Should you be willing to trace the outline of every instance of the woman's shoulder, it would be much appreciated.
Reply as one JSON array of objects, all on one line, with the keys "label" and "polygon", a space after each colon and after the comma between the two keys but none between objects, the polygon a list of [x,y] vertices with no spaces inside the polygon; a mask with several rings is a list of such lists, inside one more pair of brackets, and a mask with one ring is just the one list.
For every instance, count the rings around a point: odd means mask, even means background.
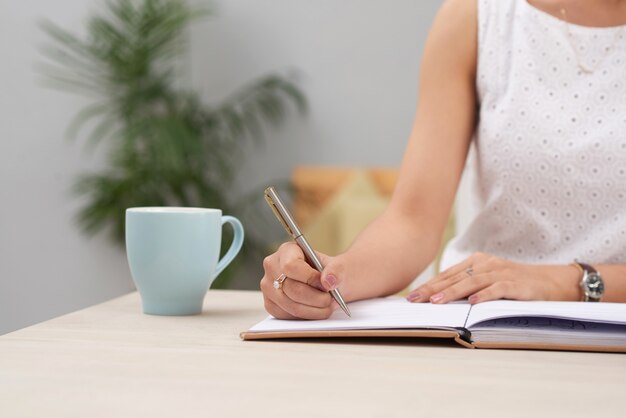
[{"label": "woman's shoulder", "polygon": [[516,10],[522,8],[527,0],[444,0],[439,11],[439,16],[442,20],[451,21],[459,23],[474,24],[481,18],[487,18],[494,15],[501,15],[510,17],[514,14]]},{"label": "woman's shoulder", "polygon": [[477,47],[477,0],[445,0],[439,10],[431,28],[428,42],[432,49],[436,49],[439,54],[450,55],[456,63],[465,67],[473,72],[475,66],[475,62]]},{"label": "woman's shoulder", "polygon": [[476,22],[478,7],[478,2],[483,0],[445,0],[442,4],[438,13],[438,18],[452,23],[460,23],[471,24],[472,22]]}]

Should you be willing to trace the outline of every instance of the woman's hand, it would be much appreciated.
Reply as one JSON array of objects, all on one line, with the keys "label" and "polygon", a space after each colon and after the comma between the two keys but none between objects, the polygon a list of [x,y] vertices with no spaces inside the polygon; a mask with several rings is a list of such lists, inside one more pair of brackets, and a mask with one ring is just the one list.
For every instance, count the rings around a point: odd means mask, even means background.
[{"label": "woman's hand", "polygon": [[[260,283],[260,287],[263,293],[266,311],[274,317],[280,319],[327,319],[338,306],[331,296],[328,291],[338,286],[338,279],[333,275],[325,275],[322,280],[320,272],[311,267],[305,260],[304,254],[297,244],[290,242],[281,245],[277,251],[266,258],[263,263],[264,275]],[[328,267],[334,259],[324,254],[317,253],[323,264]],[[274,282],[283,273],[286,277],[278,289],[274,287]]]},{"label": "woman's hand", "polygon": [[443,303],[466,298],[473,304],[486,301],[500,299],[527,300],[549,300],[576,301],[580,300],[580,289],[578,285],[580,278],[580,272],[575,266],[567,265],[533,265],[516,263],[483,253],[477,253],[462,262],[447,269],[410,293],[407,298],[410,302],[422,302]]}]

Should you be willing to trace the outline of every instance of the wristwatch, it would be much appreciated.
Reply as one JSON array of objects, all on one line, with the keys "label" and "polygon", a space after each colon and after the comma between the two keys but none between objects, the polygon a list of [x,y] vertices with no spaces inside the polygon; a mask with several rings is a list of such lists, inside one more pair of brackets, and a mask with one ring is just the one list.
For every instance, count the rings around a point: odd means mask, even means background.
[{"label": "wristwatch", "polygon": [[582,291],[582,301],[589,302],[599,302],[603,295],[605,288],[603,280],[599,272],[590,265],[576,262],[575,265],[582,271],[582,277],[579,285]]}]

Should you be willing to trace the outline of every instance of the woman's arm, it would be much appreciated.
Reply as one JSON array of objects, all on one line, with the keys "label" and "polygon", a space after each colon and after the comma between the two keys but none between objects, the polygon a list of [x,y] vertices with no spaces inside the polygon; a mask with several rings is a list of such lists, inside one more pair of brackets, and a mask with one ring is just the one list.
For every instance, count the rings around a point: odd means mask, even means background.
[{"label": "woman's arm", "polygon": [[[476,102],[475,85],[477,38],[477,8],[475,0],[447,0],[437,15],[426,43],[421,69],[419,99],[414,125],[403,160],[397,185],[388,209],[362,232],[346,252],[336,257],[330,257],[320,254],[325,268],[321,275],[307,264],[301,250],[293,243],[283,244],[278,251],[264,259],[264,275],[260,284],[264,297],[266,310],[275,317],[284,319],[297,318],[318,319],[327,318],[337,306],[326,291],[338,287],[347,301],[391,294],[407,286],[436,256],[463,169],[476,121]],[[277,290],[273,285],[274,279],[283,273],[288,277]]]},{"label": "woman's arm", "polygon": [[433,260],[439,248],[443,231],[446,225],[466,159],[471,137],[475,128],[477,103],[475,89],[477,38],[476,1],[452,0],[445,3],[439,12],[426,43],[421,69],[419,99],[414,125],[401,167],[399,179],[390,204],[385,213],[364,230],[346,253],[336,258],[337,269],[332,262],[325,270],[322,281],[330,274],[342,280],[341,291],[348,300],[353,300],[395,293],[410,284]]}]

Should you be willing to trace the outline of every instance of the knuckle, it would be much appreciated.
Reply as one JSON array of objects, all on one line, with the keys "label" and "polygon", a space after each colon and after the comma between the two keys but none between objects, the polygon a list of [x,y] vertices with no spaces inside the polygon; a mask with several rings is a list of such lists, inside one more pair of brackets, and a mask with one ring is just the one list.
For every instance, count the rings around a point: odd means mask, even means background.
[{"label": "knuckle", "polygon": [[260,282],[260,287],[261,291],[265,294],[269,294],[270,291],[274,290],[272,281],[269,277],[265,276],[264,277]]},{"label": "knuckle", "polygon": [[274,255],[269,255],[264,258],[262,263],[263,267],[266,272],[270,270],[273,264],[274,257],[272,256]]},{"label": "knuckle", "polygon": [[294,242],[288,241],[283,243],[279,246],[279,247],[277,252],[282,253],[288,251],[290,251],[294,246],[297,247],[297,246]]},{"label": "knuckle", "polygon": [[472,257],[475,261],[478,260],[482,260],[486,258],[487,256],[485,253],[481,252],[477,252],[473,253]]},{"label": "knuckle", "polygon": [[298,270],[299,260],[293,259],[287,261],[281,266],[283,273],[290,277],[292,277]]},{"label": "knuckle", "polygon": [[489,265],[495,268],[501,269],[502,268],[506,265],[506,261],[498,257],[494,256],[490,256],[487,261],[488,261]]},{"label": "knuckle", "polygon": [[495,268],[495,261],[494,257],[490,256],[488,256],[482,260],[481,265],[482,266],[487,269],[492,269],[494,266]]}]

